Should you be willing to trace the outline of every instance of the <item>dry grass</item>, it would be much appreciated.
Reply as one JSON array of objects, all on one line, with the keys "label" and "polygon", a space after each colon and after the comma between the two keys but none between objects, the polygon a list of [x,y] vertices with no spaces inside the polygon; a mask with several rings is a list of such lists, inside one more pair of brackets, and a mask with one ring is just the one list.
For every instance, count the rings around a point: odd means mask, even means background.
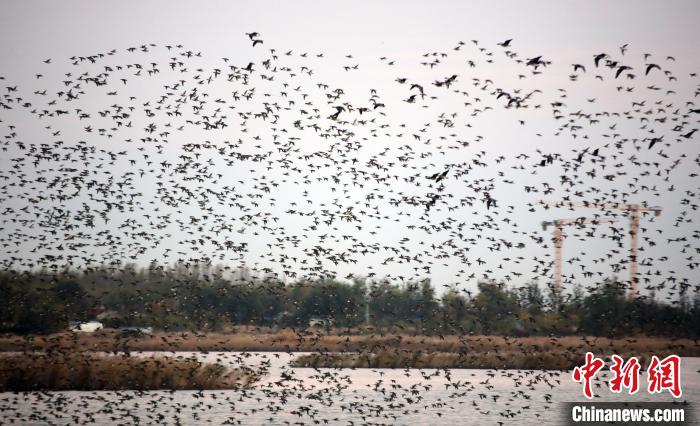
[{"label": "dry grass", "polygon": [[293,365],[297,367],[330,368],[458,368],[481,369],[509,369],[568,370],[581,363],[582,357],[573,354],[563,353],[532,353],[512,352],[495,354],[491,353],[418,352],[384,350],[377,353],[361,353],[357,354],[347,353],[321,354],[316,353],[301,356],[293,361]]},{"label": "dry grass", "polygon": [[65,390],[144,390],[167,389],[172,390],[195,389],[234,389],[249,386],[256,378],[254,372],[241,369],[230,370],[218,364],[203,364],[193,359],[166,357],[143,358],[124,356],[107,356],[84,352],[69,353],[0,355],[0,391]]},{"label": "dry grass", "polygon": [[288,329],[278,331],[249,328],[241,328],[232,333],[157,333],[151,336],[123,338],[114,332],[80,333],[62,333],[46,336],[0,336],[0,351],[20,351],[27,352],[52,350],[61,351],[208,351],[279,351],[330,352],[362,352],[375,353],[388,349],[399,349],[411,352],[432,352],[468,354],[491,353],[507,357],[511,353],[568,353],[580,355],[590,351],[598,355],[629,354],[640,356],[654,354],[676,354],[682,356],[700,356],[700,343],[690,339],[678,339],[655,337],[641,337],[617,339],[571,336],[555,338],[543,337],[459,336],[450,334],[444,337],[388,334],[384,335],[360,334],[347,335],[323,332],[295,331]]},{"label": "dry grass", "polygon": [[[597,356],[608,357],[615,353],[625,358],[637,356],[644,366],[652,355],[663,357],[672,354],[683,356],[700,356],[700,344],[695,340],[648,337],[617,339],[572,336],[556,338],[541,337],[457,336],[432,337],[426,336],[390,336],[366,338],[359,336],[348,336],[348,347],[355,349],[345,350],[329,349],[297,358],[293,364],[300,367],[369,368],[448,368],[569,370],[577,365],[581,365],[586,352],[591,351]],[[326,336],[325,342],[335,343],[335,337]],[[331,344],[326,346],[339,347]]]},{"label": "dry grass", "polygon": [[[384,350],[374,353],[365,352],[359,353],[316,353],[300,356],[291,363],[296,367],[329,368],[441,368],[486,369],[517,369],[540,370],[570,370],[578,365],[582,365],[584,360],[584,354],[565,351],[510,351],[461,353],[457,352],[429,352],[420,351],[414,352],[402,350]],[[650,355],[636,352],[615,352],[625,359],[634,356],[638,356],[642,365],[646,365]],[[671,352],[655,352],[663,358]]]},{"label": "dry grass", "polygon": [[299,341],[297,336],[290,330],[273,333],[258,333],[246,330],[240,333],[215,333],[201,334],[189,332],[177,333],[158,333],[149,336],[135,337],[125,337],[114,331],[101,331],[93,333],[78,333],[66,332],[43,336],[30,336],[0,335],[0,351],[43,351],[51,349],[57,350],[98,351],[104,352],[129,350],[134,351],[268,351],[272,350],[283,351],[294,347]]}]

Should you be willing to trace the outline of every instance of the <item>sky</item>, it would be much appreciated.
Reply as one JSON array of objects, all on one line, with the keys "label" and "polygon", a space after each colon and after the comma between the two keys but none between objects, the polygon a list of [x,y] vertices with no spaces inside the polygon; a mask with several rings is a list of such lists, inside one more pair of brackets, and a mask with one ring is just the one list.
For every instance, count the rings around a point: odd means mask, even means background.
[{"label": "sky", "polygon": [[[82,140],[95,148],[137,156],[144,152],[177,164],[187,143],[243,141],[237,151],[252,154],[273,149],[272,159],[286,158],[270,143],[283,125],[289,130],[298,116],[282,112],[278,127],[265,120],[241,119],[240,110],[262,110],[266,101],[285,101],[280,94],[298,84],[321,111],[323,124],[334,110],[320,84],[343,89],[343,103],[366,106],[373,90],[387,106],[385,115],[373,115],[377,129],[355,124],[357,149],[346,151],[367,172],[374,168],[366,162],[377,158],[397,176],[391,184],[370,179],[363,188],[350,182],[352,164],[338,162],[342,148],[308,164],[325,164],[315,170],[296,158],[297,173],[273,164],[242,162],[226,165],[214,150],[200,153],[222,177],[199,184],[216,193],[231,185],[238,194],[263,193],[261,200],[243,197],[251,212],[267,213],[277,232],[248,221],[234,206],[213,201],[166,207],[155,173],[134,174],[142,203],[136,211],[110,212],[110,220],[81,231],[80,256],[107,262],[128,253],[137,264],[205,256],[236,267],[239,263],[304,274],[299,262],[318,246],[346,255],[350,236],[377,247],[376,253],[348,255],[355,263],[323,261],[324,268],[342,277],[348,274],[432,279],[435,284],[473,288],[478,278],[492,278],[520,285],[530,279],[551,282],[551,231],[542,231],[541,221],[605,214],[597,209],[546,209],[536,204],[539,199],[559,200],[573,193],[562,188],[562,176],[581,176],[572,200],[620,201],[610,195],[624,193],[625,201],[664,207],[660,218],[645,217],[640,272],[650,286],[663,284],[674,278],[699,288],[691,257],[698,249],[697,211],[689,207],[697,200],[698,136],[678,138],[698,125],[692,113],[676,131],[673,110],[688,111],[698,89],[697,71],[700,64],[697,46],[700,30],[694,21],[700,12],[698,2],[567,1],[501,2],[136,2],[0,2],[0,44],[2,87],[17,85],[25,98],[40,103],[36,90],[60,91],[81,72],[97,73],[124,63],[162,64],[162,73],[152,78],[128,78],[122,87],[115,76],[108,89],[91,90],[77,102],[99,129],[98,111],[130,102],[142,113],[148,99],[154,104],[178,77],[165,66],[176,50],[202,53],[187,60],[188,77],[253,62],[257,98],[228,113],[229,127],[212,132],[184,123],[181,131],[172,130],[164,149],[148,145],[143,152],[124,139],[138,140],[149,121],[162,125],[170,118],[133,114],[134,126],[106,139],[85,130],[87,121],[75,114],[38,120],[24,107],[0,112],[3,135],[7,135],[0,170],[8,172],[21,152],[14,140],[33,143],[62,140],[67,147]],[[567,230],[564,273],[590,286],[613,274],[627,277],[628,217],[616,214],[617,222]],[[50,230],[13,221],[27,203],[21,192],[51,191],[38,179],[31,188],[14,186],[1,201],[4,211],[5,266],[22,268],[61,246],[60,238],[37,250],[36,239]],[[424,198],[437,190],[425,176],[447,169],[452,170],[440,194],[447,194],[428,215],[423,207],[392,206],[390,200],[406,195]],[[345,212],[364,209],[378,213],[361,218],[361,223],[336,222],[310,229],[312,215],[300,216],[288,210]],[[291,77],[289,87],[259,78],[274,48],[281,68],[313,67],[314,75]],[[212,234],[222,222],[232,226],[214,237],[249,244],[246,253],[222,252],[211,247],[193,251],[189,240]],[[615,78],[612,70],[594,67],[593,56],[603,52],[633,68],[636,79]],[[530,108],[505,109],[495,90],[533,94]],[[327,150],[329,143],[308,129],[298,134],[300,154]],[[79,225],[81,204],[100,206],[84,191],[62,206]],[[247,90],[218,80],[207,87],[209,98],[230,100],[232,90]],[[540,57],[552,62],[537,71],[504,55],[510,49],[521,59]],[[582,165],[577,175],[570,168],[582,149],[588,155],[598,147],[603,157]],[[412,93],[407,85],[420,81],[429,96],[415,104],[404,102]],[[118,52],[96,64],[68,59],[114,49]],[[595,125],[572,112],[593,113],[618,111],[623,117],[599,116]],[[431,83],[456,74],[458,94]],[[111,166],[115,177],[131,167],[125,155]],[[648,138],[664,134],[661,149],[647,150]],[[58,176],[67,162],[58,159],[44,176]],[[544,152],[558,157],[551,167],[537,167]],[[496,209],[488,209],[482,199],[487,192],[498,201]],[[119,237],[112,249],[104,245],[104,231]],[[168,227],[159,228],[154,217],[168,211]],[[103,179],[96,160],[81,166]],[[643,71],[653,61],[672,74]],[[254,47],[246,33],[258,32],[264,43]],[[647,108],[652,110],[651,123],[636,120]],[[345,172],[337,189],[330,183],[338,170]],[[401,254],[433,263],[399,262]],[[571,119],[583,129],[558,128]],[[138,230],[158,236],[146,244]],[[125,50],[153,43],[148,52]],[[573,63],[584,64],[586,73],[574,72]],[[3,173],[5,183],[18,180],[17,175]],[[410,156],[406,168],[397,159],[401,154]],[[41,215],[51,210],[50,203],[41,202]],[[452,115],[453,127],[445,127],[443,118]],[[624,172],[613,179],[606,179],[611,170]],[[639,109],[632,120],[621,113]],[[299,237],[299,241],[280,240],[284,235]],[[148,170],[141,160],[132,169]],[[508,49],[496,44],[512,38]],[[193,216],[206,225],[198,231]],[[222,221],[201,217],[222,214]],[[33,180],[35,171],[23,169]],[[436,66],[423,65],[438,58]],[[625,56],[618,49],[627,43]],[[459,198],[474,202],[460,205]],[[273,93],[269,100],[259,93]]]}]

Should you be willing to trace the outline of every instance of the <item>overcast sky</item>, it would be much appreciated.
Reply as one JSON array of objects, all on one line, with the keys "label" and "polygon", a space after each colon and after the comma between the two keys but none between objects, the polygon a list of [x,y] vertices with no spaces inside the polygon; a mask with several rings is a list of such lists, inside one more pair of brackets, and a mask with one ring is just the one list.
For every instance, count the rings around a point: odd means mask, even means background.
[{"label": "overcast sky", "polygon": [[[129,78],[129,83],[85,95],[79,107],[95,115],[106,106],[138,96],[138,104],[156,101],[175,76],[166,72],[170,52],[162,46],[182,44],[184,49],[202,53],[187,64],[208,76],[212,70],[255,63],[259,75],[272,48],[290,68],[313,67],[314,75],[302,81],[324,118],[334,111],[315,84],[322,83],[344,90],[344,100],[354,105],[366,104],[373,88],[387,106],[382,137],[374,137],[358,126],[357,136],[367,138],[355,154],[362,164],[389,148],[399,177],[421,174],[420,186],[396,180],[390,185],[369,182],[366,188],[348,187],[348,194],[333,192],[325,182],[295,183],[277,163],[229,166],[206,153],[226,182],[239,182],[237,191],[254,192],[261,181],[280,184],[262,198],[280,228],[302,239],[297,249],[288,241],[275,247],[277,233],[235,222],[232,236],[251,245],[243,260],[282,271],[271,259],[284,254],[301,258],[303,249],[318,245],[342,252],[348,245],[332,238],[350,234],[369,244],[407,248],[409,257],[427,251],[434,254],[430,271],[412,269],[415,264],[397,263],[390,251],[355,258],[358,264],[323,265],[343,276],[349,273],[433,278],[434,283],[473,286],[477,278],[490,277],[521,284],[530,279],[551,280],[551,231],[542,232],[541,221],[560,218],[593,217],[595,210],[554,211],[532,206],[540,199],[558,200],[571,194],[560,189],[561,176],[572,173],[566,166],[583,150],[601,149],[605,159],[580,168],[579,201],[599,198],[615,202],[609,195],[627,191],[626,201],[664,207],[659,219],[643,218],[644,233],[641,274],[648,278],[647,286],[664,283],[670,275],[698,286],[690,257],[697,251],[697,213],[683,199],[697,203],[698,135],[675,142],[681,134],[698,127],[697,115],[675,122],[654,120],[679,108],[684,115],[695,98],[700,57],[698,49],[700,5],[694,1],[656,2],[625,1],[477,2],[175,2],[4,2],[0,3],[0,74],[3,87],[18,85],[25,99],[37,99],[36,90],[61,91],[64,81],[85,72],[101,72],[108,63],[163,63],[163,75],[150,79]],[[150,119],[134,113],[135,128],[107,141],[83,130],[87,124],[72,114],[44,121],[51,129],[22,109],[0,112],[5,135],[15,125],[18,137],[6,139],[1,168],[8,171],[19,152],[13,140],[54,142],[57,128],[67,146],[83,139],[95,147],[138,154],[124,138],[136,138]],[[614,264],[625,263],[629,241],[626,237],[619,244],[608,236],[627,232],[628,218],[619,215],[617,223],[598,225],[593,237],[569,228],[565,254],[565,274],[577,274],[574,280],[591,284],[615,272]],[[151,229],[142,214],[171,211],[173,222],[203,215],[196,204],[172,210],[161,204],[155,178],[147,173],[138,183],[145,197],[136,223],[157,235],[172,234],[135,257],[139,264],[162,259],[164,248],[190,259],[212,251],[192,252],[176,228],[164,230]],[[183,144],[243,140],[240,152],[256,153],[255,144],[269,149],[274,130],[269,122],[249,119],[245,133],[231,110],[231,126],[211,133],[189,126],[170,135],[162,157],[177,162]],[[422,208],[392,207],[388,201],[398,193],[425,196],[429,183],[423,176],[477,159],[489,165],[445,182],[445,192],[455,198],[435,208],[426,219]],[[310,200],[309,210],[320,211],[336,203],[332,210],[360,209],[368,194],[385,194],[386,200],[371,202],[382,207],[383,218],[362,217],[362,228],[339,222],[310,232],[308,219],[284,212]],[[642,111],[659,102],[650,122],[605,116],[577,132],[557,129],[575,113],[628,112],[644,100]],[[537,91],[528,109],[507,109],[491,95],[495,89]],[[636,79],[614,78],[614,69],[594,69],[593,55],[605,52],[631,67]],[[519,60],[539,56],[550,63],[538,74],[506,57],[498,43],[508,39]],[[19,267],[36,256],[31,241],[23,241],[5,254],[5,263]],[[433,98],[420,105],[403,102],[412,92],[395,79],[421,83]],[[69,58],[114,50],[119,52],[106,63],[73,65]],[[482,189],[491,178],[495,183],[489,194],[499,201],[497,210],[488,210],[470,183]],[[327,142],[307,131],[299,143],[303,153],[326,149]],[[115,214],[111,221],[84,232],[118,231],[130,214]],[[431,153],[408,161],[418,169],[402,169],[396,159],[408,144],[415,153]],[[464,96],[432,86],[432,82],[458,74],[456,89],[470,93]],[[216,82],[209,87],[209,100],[231,97],[231,87]],[[455,239],[456,222],[465,222],[462,237],[444,258],[438,248]],[[279,94],[281,81],[262,81],[254,75],[260,91]],[[543,157],[538,151],[561,156],[551,167],[535,168]],[[648,151],[646,137],[665,134],[664,145]],[[416,228],[449,220],[457,221],[428,234]],[[439,128],[442,114],[456,113],[454,128]],[[85,256],[99,258],[105,255],[105,247],[87,245]],[[2,199],[15,213],[24,206],[21,197]],[[524,247],[494,250],[495,241],[523,243]],[[265,43],[253,48],[245,32],[258,32]],[[128,53],[125,49],[151,43],[158,45],[147,52]],[[18,224],[7,225],[2,234],[15,242]],[[646,77],[645,66],[654,61],[671,74],[653,71]],[[553,119],[553,102],[562,102],[564,119]],[[75,213],[87,195],[83,194],[65,205]],[[473,207],[456,208],[461,197],[476,197]],[[583,64],[587,70],[572,81],[573,63]],[[298,173],[330,177],[328,168]],[[240,260],[229,252],[222,262],[236,266]],[[659,166],[633,166],[630,156]],[[493,110],[471,115],[481,101]],[[218,192],[226,183],[204,183],[204,187]],[[612,181],[604,177],[610,170],[625,172]],[[113,167],[116,173],[129,166],[124,160]],[[25,234],[38,235],[46,231],[38,226]],[[233,208],[219,213],[240,218]],[[583,270],[601,272],[592,277],[580,275]],[[670,172],[656,176],[653,172],[673,166]],[[111,89],[120,89],[116,98],[105,95]],[[296,121],[283,115],[280,126]],[[420,64],[441,58],[436,67]],[[596,169],[596,176],[585,178],[587,170]],[[456,150],[458,140],[471,144]],[[684,120],[683,131],[671,129]],[[432,51],[446,55],[424,57]],[[639,141],[613,145],[623,139]],[[16,178],[5,173],[5,183]],[[539,260],[548,264],[536,270]],[[624,57],[619,49],[628,44]]]}]

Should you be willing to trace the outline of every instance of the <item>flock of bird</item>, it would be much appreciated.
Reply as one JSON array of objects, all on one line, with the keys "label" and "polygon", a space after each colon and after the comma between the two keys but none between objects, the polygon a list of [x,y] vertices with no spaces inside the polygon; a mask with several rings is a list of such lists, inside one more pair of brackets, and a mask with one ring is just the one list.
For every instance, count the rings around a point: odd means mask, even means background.
[{"label": "flock of bird", "polygon": [[[595,52],[560,71],[557,59],[517,52],[517,40],[487,43],[474,40],[417,56],[415,63],[383,56],[368,65],[349,55],[333,59],[331,54],[267,48],[262,35],[251,31],[249,60],[243,54],[214,61],[183,45],[144,45],[68,57],[67,72],[53,73],[60,61],[46,58],[32,77],[33,87],[22,87],[1,76],[0,240],[2,269],[122,268],[126,263],[223,263],[233,268],[245,263],[258,273],[303,278],[368,276],[409,282],[445,268],[454,281],[443,284],[456,288],[474,280],[498,278],[507,281],[552,280],[551,238],[531,223],[557,215],[605,217],[621,213],[602,209],[572,212],[546,206],[541,199],[571,202],[663,204],[669,224],[661,229],[645,216],[641,229],[643,289],[661,291],[672,304],[681,292],[700,290],[691,273],[699,266],[700,232],[696,226],[700,156],[697,139],[699,85],[696,73],[677,73],[675,57],[635,53],[627,43],[615,51]],[[627,268],[627,231],[612,223],[607,229],[588,226],[576,236],[611,241],[610,251],[569,257],[565,284],[604,277]],[[343,410],[357,412],[363,422],[393,423],[402,412],[421,410],[421,383],[409,387],[379,379],[372,387],[384,399],[344,401]],[[303,394],[319,404],[297,406],[299,418],[331,420],[313,410],[332,405],[345,386],[341,372],[317,378],[330,385],[308,388],[285,373],[284,386],[266,392],[270,416],[284,409],[284,400]],[[479,393],[488,399],[520,400],[522,406],[497,410],[504,422],[528,407],[529,386],[558,379],[549,372],[498,372],[523,388],[508,395]],[[349,89],[323,75],[354,77],[366,67],[393,75],[389,81],[363,81]],[[456,383],[449,399],[431,402],[453,407],[458,394],[478,392],[476,383]],[[128,397],[117,392],[109,404],[118,423],[135,420],[120,412]],[[221,403],[213,392],[196,406],[204,412]],[[486,127],[500,139],[518,135],[519,141],[497,143],[481,134]],[[59,408],[67,396],[48,394],[41,396]],[[166,392],[152,397],[154,406],[174,398]],[[604,270],[594,270],[580,258],[587,256]],[[149,407],[132,407],[135,412],[149,413]],[[175,403],[169,415],[183,408]]]},{"label": "flock of bird", "polygon": [[[470,424],[504,425],[511,421],[545,422],[558,418],[556,403],[564,400],[555,394],[566,379],[562,372],[525,370],[375,369],[356,375],[357,370],[309,369],[289,368],[289,361],[294,357],[287,353],[251,353],[212,352],[195,357],[201,361],[234,366],[244,365],[267,378],[253,388],[230,391],[119,391],[89,392],[34,392],[26,394],[0,394],[0,408],[3,424],[275,424],[283,425],[330,424],[420,424],[440,420],[462,421],[466,413],[473,412],[475,417]],[[596,389],[605,384],[603,377],[595,379]],[[191,354],[177,356],[189,360]]]},{"label": "flock of bird", "polygon": [[[538,200],[546,198],[597,203],[668,202],[679,188],[676,225],[690,222],[695,210],[697,150],[693,146],[698,109],[692,101],[697,93],[696,73],[688,75],[695,86],[685,102],[675,101],[678,77],[672,70],[674,57],[658,58],[646,53],[637,65],[624,45],[618,54],[596,53],[589,64],[572,64],[571,84],[612,82],[614,108],[601,110],[596,99],[573,99],[569,88],[556,88],[548,99],[538,86],[552,62],[541,57],[521,58],[508,39],[495,51],[472,40],[473,53],[462,59],[467,43],[460,42],[449,52],[426,52],[420,65],[438,76],[430,82],[399,76],[394,81],[406,99],[390,99],[371,87],[366,98],[324,81],[314,73],[314,64],[325,59],[324,54],[266,51],[260,60],[238,63],[227,57],[211,69],[200,68],[196,61],[203,55],[179,46],[146,45],[69,58],[75,70],[60,76],[59,90],[47,90],[48,70],[35,74],[37,87],[26,94],[16,85],[6,84],[2,100],[3,122],[2,225],[3,266],[9,268],[66,267],[86,268],[123,261],[242,262],[254,257],[258,272],[310,277],[331,276],[365,258],[370,278],[383,275],[402,280],[428,277],[435,267],[448,267],[456,285],[475,278],[512,280],[526,271],[517,264],[531,266],[531,278],[552,279],[551,259],[544,255],[526,259],[527,248],[547,246],[549,238],[537,229],[524,229],[516,217],[529,213],[549,214]],[[526,119],[546,120],[541,110],[549,110],[557,143],[543,142],[542,149],[513,144],[496,146],[479,134],[479,121],[511,119],[525,127]],[[671,264],[672,278],[661,268],[645,272],[650,287],[668,279],[681,279],[684,286],[695,284],[678,276],[677,267],[696,268],[697,232],[687,236],[684,230],[665,239],[687,255],[685,265]],[[493,64],[500,53],[509,63],[521,87],[503,87],[476,72]],[[624,250],[612,250],[595,261],[619,273],[629,260]],[[471,253],[503,254],[480,274],[464,272],[483,262]],[[455,55],[466,75],[440,73],[440,66]],[[621,247],[626,232],[614,228],[603,236]],[[256,31],[247,34],[257,52],[263,39]],[[399,266],[387,272],[373,270],[378,261]],[[611,212],[564,212],[558,214],[603,216]],[[656,73],[665,84],[643,82]],[[395,61],[383,56],[379,64],[392,68]],[[168,59],[151,61],[160,48]],[[584,276],[592,274],[583,261],[578,263]],[[644,235],[652,246],[660,237]],[[410,116],[412,124],[403,123],[400,116]],[[605,96],[608,85],[595,89]]]}]

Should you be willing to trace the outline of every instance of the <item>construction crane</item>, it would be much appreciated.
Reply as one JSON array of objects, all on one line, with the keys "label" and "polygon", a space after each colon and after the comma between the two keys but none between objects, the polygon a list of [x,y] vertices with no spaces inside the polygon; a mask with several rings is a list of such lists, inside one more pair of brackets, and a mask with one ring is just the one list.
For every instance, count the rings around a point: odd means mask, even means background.
[{"label": "construction crane", "polygon": [[594,224],[614,222],[618,219],[614,218],[588,219],[583,217],[575,219],[559,219],[551,221],[542,221],[542,227],[545,232],[550,225],[554,227],[553,239],[555,248],[554,266],[555,286],[556,292],[560,291],[562,286],[563,272],[562,262],[563,244],[564,235],[563,231],[563,227],[573,225],[583,226],[585,224]]},{"label": "construction crane", "polygon": [[603,210],[614,210],[628,212],[630,219],[630,286],[629,291],[630,297],[636,297],[637,293],[638,271],[638,238],[640,213],[653,212],[655,217],[660,216],[662,209],[659,207],[646,207],[639,204],[607,203],[597,203],[585,202],[575,203],[568,201],[561,201],[555,202],[542,200],[541,203],[546,206],[551,206],[559,208],[567,207],[573,210],[573,208],[595,208]]}]

